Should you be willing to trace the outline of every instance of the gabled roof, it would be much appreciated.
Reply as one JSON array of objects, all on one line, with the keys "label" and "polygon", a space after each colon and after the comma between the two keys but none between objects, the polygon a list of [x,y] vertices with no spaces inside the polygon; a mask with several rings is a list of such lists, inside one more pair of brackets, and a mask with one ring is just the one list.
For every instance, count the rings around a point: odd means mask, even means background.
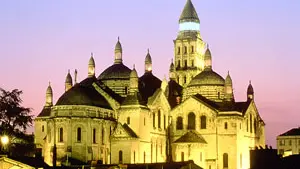
[{"label": "gabled roof", "polygon": [[300,127],[298,128],[294,128],[282,134],[279,135],[281,136],[294,136],[298,135],[296,136],[300,135]]},{"label": "gabled roof", "polygon": [[123,100],[122,106],[130,106],[128,105],[135,106],[146,105],[146,101],[143,100],[140,94],[140,93],[137,92],[132,94],[127,95],[127,96],[124,101]]},{"label": "gabled roof", "polygon": [[198,133],[195,131],[189,131],[186,133],[174,142],[175,143],[202,143],[207,144],[207,143],[203,137]]},{"label": "gabled roof", "polygon": [[125,139],[123,138],[128,139],[128,138],[130,139],[134,138],[134,139],[138,138],[137,134],[130,128],[131,127],[126,124],[126,123],[122,125],[120,122],[117,125],[117,126],[112,136],[117,139],[118,138]]},{"label": "gabled roof", "polygon": [[134,138],[138,138],[138,137],[134,131],[125,123],[124,125],[123,123],[123,127],[128,134],[132,137]]}]

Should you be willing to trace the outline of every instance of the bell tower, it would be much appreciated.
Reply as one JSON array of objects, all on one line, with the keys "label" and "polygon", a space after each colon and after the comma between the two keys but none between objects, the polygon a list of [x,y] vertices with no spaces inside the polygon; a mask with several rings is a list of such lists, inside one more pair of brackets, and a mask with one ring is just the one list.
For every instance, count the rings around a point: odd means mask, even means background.
[{"label": "bell tower", "polygon": [[204,55],[206,48],[206,43],[202,39],[200,35],[200,21],[198,17],[197,13],[191,0],[187,0],[187,1],[181,14],[179,21],[179,31],[176,40],[174,40],[175,68],[175,74],[176,80],[180,85],[184,86],[188,85],[192,78],[202,71],[204,68]]}]

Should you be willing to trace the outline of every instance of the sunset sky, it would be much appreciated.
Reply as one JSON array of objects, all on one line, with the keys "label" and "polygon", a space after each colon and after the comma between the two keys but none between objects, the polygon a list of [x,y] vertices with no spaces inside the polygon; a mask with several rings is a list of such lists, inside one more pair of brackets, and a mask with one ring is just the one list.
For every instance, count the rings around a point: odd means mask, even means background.
[{"label": "sunset sky", "polygon": [[[45,102],[45,92],[50,80],[54,93],[54,103],[63,94],[65,78],[69,69],[74,75],[74,69],[78,69],[78,79],[82,80],[87,77],[87,67],[91,52],[93,52],[96,64],[96,76],[113,63],[114,55],[114,47],[119,35],[123,48],[123,61],[130,68],[135,64],[139,74],[143,75],[144,59],[149,47],[152,58],[154,74],[162,79],[164,75],[168,76],[169,63],[173,57],[173,41],[176,37],[178,32],[178,20],[186,0],[112,0],[108,1],[100,0],[53,0],[49,1],[31,0],[22,1],[0,0],[0,71],[1,87],[7,90],[17,88],[23,91],[24,106],[33,108],[33,112],[35,116],[40,112]],[[213,62],[213,69],[225,78],[228,70],[232,78],[236,101],[244,101],[246,97],[246,90],[250,79],[255,90],[255,99],[259,112],[266,124],[266,142],[274,147],[276,146],[276,136],[294,127],[300,126],[300,12],[300,1],[294,0],[287,1],[281,0],[204,0],[192,0],[200,18],[200,29],[203,40],[209,44],[211,50]]]}]

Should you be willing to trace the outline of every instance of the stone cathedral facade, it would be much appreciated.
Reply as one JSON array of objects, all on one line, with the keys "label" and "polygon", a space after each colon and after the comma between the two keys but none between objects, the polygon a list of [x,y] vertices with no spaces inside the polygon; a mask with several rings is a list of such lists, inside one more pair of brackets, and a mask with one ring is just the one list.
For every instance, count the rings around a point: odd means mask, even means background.
[{"label": "stone cathedral facade", "polygon": [[116,44],[114,54],[114,62],[97,77],[95,73],[95,63],[92,55],[88,63],[88,76],[83,80],[77,83],[77,71],[73,77],[68,72],[65,82],[65,91],[54,105],[51,84],[46,90],[46,102],[41,112],[35,120],[35,143],[41,150],[45,161],[52,166],[55,153],[58,165],[65,162],[67,158],[73,158],[84,162],[93,161],[100,161],[105,164],[118,163],[152,163],[172,161],[183,161],[192,160],[202,168],[213,169],[245,169],[250,167],[250,149],[265,145],[264,121],[261,119],[254,100],[254,92],[251,82],[245,92],[245,101],[236,101],[233,92],[233,82],[229,74],[224,78],[213,70],[212,61],[213,56],[207,44],[202,38],[200,32],[200,21],[191,0],[187,0],[179,20],[179,31],[177,37],[174,41],[174,58],[170,64],[169,79],[159,79],[152,72],[152,60],[149,50],[145,58],[145,72],[140,77],[133,66],[132,70],[123,64],[122,46],[119,38]]}]

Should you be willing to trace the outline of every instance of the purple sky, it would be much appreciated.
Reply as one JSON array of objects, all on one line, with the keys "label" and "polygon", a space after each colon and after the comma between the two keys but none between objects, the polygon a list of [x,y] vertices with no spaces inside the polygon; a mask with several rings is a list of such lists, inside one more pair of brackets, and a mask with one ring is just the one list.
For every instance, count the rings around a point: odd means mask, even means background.
[{"label": "purple sky", "polygon": [[[45,92],[49,81],[51,81],[55,103],[64,90],[64,81],[69,68],[73,76],[74,68],[78,69],[79,80],[83,80],[87,75],[87,65],[92,51],[96,62],[96,76],[113,63],[114,46],[119,35],[123,48],[123,61],[130,69],[135,63],[139,74],[142,76],[147,48],[150,48],[153,62],[153,72],[160,78],[167,74],[170,62],[173,57],[173,41],[176,37],[178,30],[178,20],[186,0],[127,0],[113,0],[109,1],[97,0],[59,0],[43,1],[35,0],[21,1],[1,0],[0,5],[0,77],[1,81],[0,87],[9,90],[16,88],[23,90],[24,106],[33,108],[34,116],[40,112],[45,102]],[[246,90],[249,80],[251,80],[255,91],[255,98],[260,114],[266,123],[266,136],[267,144],[276,145],[276,136],[291,128],[300,126],[300,110],[299,106],[300,96],[300,81],[299,74],[300,52],[299,48],[300,42],[300,1],[265,0],[229,1],[211,0],[207,1],[193,0],[201,22],[201,33],[203,40],[209,43],[213,59],[213,69],[224,77],[229,69],[233,82],[236,101],[242,101],[246,99]]]}]

